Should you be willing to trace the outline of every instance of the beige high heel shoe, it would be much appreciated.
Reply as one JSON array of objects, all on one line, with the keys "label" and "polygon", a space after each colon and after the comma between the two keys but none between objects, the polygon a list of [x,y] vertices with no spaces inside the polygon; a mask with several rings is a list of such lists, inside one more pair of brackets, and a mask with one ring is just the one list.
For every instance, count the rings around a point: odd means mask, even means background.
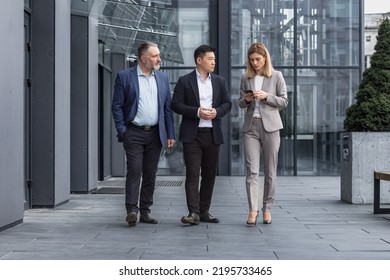
[{"label": "beige high heel shoe", "polygon": [[271,212],[267,211],[264,211],[263,214],[263,224],[271,224],[272,222]]},{"label": "beige high heel shoe", "polygon": [[256,211],[250,211],[247,221],[247,225],[252,226],[256,225],[258,216],[258,212]]}]

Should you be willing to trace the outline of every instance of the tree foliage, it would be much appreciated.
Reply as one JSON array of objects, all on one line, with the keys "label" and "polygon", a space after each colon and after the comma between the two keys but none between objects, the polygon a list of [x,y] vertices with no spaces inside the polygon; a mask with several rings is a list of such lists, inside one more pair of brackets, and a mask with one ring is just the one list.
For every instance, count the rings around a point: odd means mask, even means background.
[{"label": "tree foliage", "polygon": [[390,21],[387,17],[379,27],[377,38],[377,42],[374,48],[375,51],[371,58],[371,67],[365,70],[363,74],[363,78],[356,96],[356,103],[347,108],[346,113],[346,118],[344,121],[344,128],[348,131],[390,131]]}]

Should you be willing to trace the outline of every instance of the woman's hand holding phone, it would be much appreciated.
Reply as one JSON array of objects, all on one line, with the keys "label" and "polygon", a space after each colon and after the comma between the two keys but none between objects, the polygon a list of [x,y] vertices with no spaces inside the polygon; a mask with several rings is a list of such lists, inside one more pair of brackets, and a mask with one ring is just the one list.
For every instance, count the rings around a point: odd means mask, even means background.
[{"label": "woman's hand holding phone", "polygon": [[251,90],[245,90],[245,94],[244,97],[247,102],[249,102],[253,100],[253,91]]}]

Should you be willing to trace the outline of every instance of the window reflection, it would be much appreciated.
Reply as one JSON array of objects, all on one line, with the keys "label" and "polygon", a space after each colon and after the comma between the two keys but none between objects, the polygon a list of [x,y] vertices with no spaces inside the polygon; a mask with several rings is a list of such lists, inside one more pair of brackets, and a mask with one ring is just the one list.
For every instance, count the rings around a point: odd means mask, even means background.
[{"label": "window reflection", "polygon": [[319,1],[315,0],[295,1],[260,1],[243,0],[239,1],[232,1],[232,50],[232,65],[245,65],[245,50],[254,42],[262,42],[267,45],[273,60],[273,65],[288,66],[294,65],[295,60],[297,66],[357,66],[359,61],[359,2],[354,0],[344,1]]},{"label": "window reflection", "polygon": [[264,42],[269,49],[274,67],[283,72],[288,88],[289,105],[282,113],[284,128],[281,132],[281,142],[278,173],[282,175],[339,175],[340,163],[340,134],[343,130],[343,123],[346,108],[352,103],[360,80],[359,49],[359,1],[322,1],[312,0],[288,1],[242,0],[232,2],[231,44],[232,48],[231,64],[232,68],[231,89],[233,104],[231,116],[231,152],[232,158],[231,169],[232,175],[244,175],[244,164],[241,127],[243,123],[243,114],[237,106],[240,76],[244,73],[246,65],[246,51],[253,42]]},{"label": "window reflection", "polygon": [[340,168],[340,149],[341,142],[340,135],[343,130],[343,124],[346,109],[352,101],[359,84],[359,70],[339,69],[317,69],[310,71],[311,75],[306,71],[299,71],[297,79],[297,107],[296,114],[297,124],[296,128],[297,140],[297,154],[298,174],[303,175],[307,174],[324,175],[338,175]]}]

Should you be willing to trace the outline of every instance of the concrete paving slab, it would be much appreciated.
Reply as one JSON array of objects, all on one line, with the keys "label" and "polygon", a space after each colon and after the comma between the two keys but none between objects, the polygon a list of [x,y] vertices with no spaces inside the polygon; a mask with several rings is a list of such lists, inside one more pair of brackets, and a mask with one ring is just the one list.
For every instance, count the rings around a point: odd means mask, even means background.
[{"label": "concrete paving slab", "polygon": [[[139,224],[134,227],[128,227],[125,221],[124,194],[72,194],[70,202],[53,209],[32,209],[25,211],[24,222],[13,227],[0,232],[0,259],[5,260],[89,260],[126,260],[183,260],[222,259],[297,260],[365,260],[390,260],[390,215],[373,215],[371,205],[355,205],[346,203],[340,200],[340,177],[279,177],[275,203],[272,210],[273,224],[263,225],[260,217],[256,226],[246,227],[247,211],[247,200],[245,188],[245,180],[244,176],[217,177],[211,212],[222,221],[218,224],[202,223],[198,226],[188,226],[180,223],[181,217],[188,214],[185,199],[184,183],[180,186],[162,186],[166,180],[184,181],[184,176],[161,177],[156,188],[152,213],[159,221],[157,225]],[[107,179],[118,188],[124,187],[124,179]],[[104,187],[105,182],[99,182],[99,187]]]}]

